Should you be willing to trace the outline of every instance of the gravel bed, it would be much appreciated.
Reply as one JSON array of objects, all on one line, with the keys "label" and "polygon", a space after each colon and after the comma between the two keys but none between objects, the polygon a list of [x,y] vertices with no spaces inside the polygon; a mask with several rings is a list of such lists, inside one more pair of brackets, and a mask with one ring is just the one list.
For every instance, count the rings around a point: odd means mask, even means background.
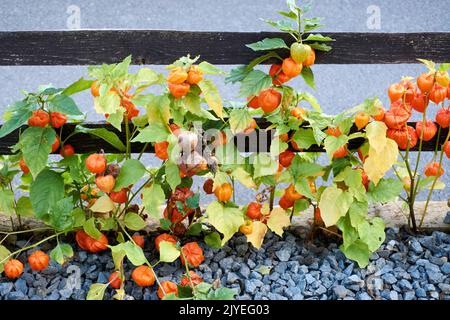
[{"label": "gravel bed", "polygon": [[[220,250],[214,250],[202,245],[204,249],[205,261],[196,271],[207,282],[220,281],[222,285],[235,289],[239,300],[300,300],[304,299],[325,300],[333,299],[356,300],[417,300],[439,299],[450,300],[450,235],[442,232],[435,232],[428,236],[413,237],[399,229],[388,229],[385,243],[371,258],[370,264],[365,269],[361,269],[353,262],[345,258],[335,243],[329,243],[304,241],[308,231],[300,226],[288,232],[281,238],[269,232],[266,237],[265,243],[259,251],[247,244],[245,236],[236,236]],[[26,263],[22,277],[12,282],[4,277],[0,278],[0,300],[51,300],[84,299],[91,284],[96,282],[105,283],[114,266],[109,252],[98,254],[89,254],[74,247],[75,253],[73,259],[62,266],[52,262],[47,270],[40,272],[31,271]],[[149,288],[140,288],[131,281],[127,281],[125,287],[127,300],[157,300],[156,286]],[[160,264],[155,269],[161,280],[171,280],[178,283],[183,271],[179,261],[172,264]],[[154,251],[153,239],[155,235],[149,235],[146,240],[146,253],[151,260],[156,260],[148,254]],[[125,268],[127,279],[131,279],[130,274],[133,267],[126,262]],[[107,288],[105,299],[110,299],[115,290]],[[18,241],[17,246],[24,245],[24,241]],[[40,248],[48,251],[47,244]],[[18,258],[24,260],[25,254]]]}]

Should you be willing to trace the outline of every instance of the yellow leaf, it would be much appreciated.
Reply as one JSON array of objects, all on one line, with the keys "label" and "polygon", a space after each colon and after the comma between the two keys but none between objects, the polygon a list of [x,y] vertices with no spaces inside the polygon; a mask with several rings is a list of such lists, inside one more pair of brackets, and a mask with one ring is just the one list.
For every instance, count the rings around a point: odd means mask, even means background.
[{"label": "yellow leaf", "polygon": [[386,137],[387,128],[385,124],[378,121],[376,121],[369,124],[366,129],[367,137],[369,141],[369,149],[368,156],[364,164],[364,170],[372,182],[377,185],[380,180],[392,166],[397,162],[398,152],[398,147],[396,142]]},{"label": "yellow leaf", "polygon": [[94,98],[94,108],[97,113],[102,114],[114,114],[116,111],[120,106],[120,99],[118,95],[116,94],[107,93],[106,95],[100,96]]},{"label": "yellow leaf", "polygon": [[243,185],[248,188],[255,189],[256,187],[256,185],[253,180],[250,174],[241,167],[237,167],[232,173],[232,176],[236,179]]},{"label": "yellow leaf", "polygon": [[252,233],[247,235],[247,239],[256,249],[260,249],[267,231],[267,226],[263,223],[259,221],[255,221],[254,223],[253,221],[253,228]]},{"label": "yellow leaf", "polygon": [[289,226],[290,224],[290,218],[289,216],[283,208],[277,207],[278,208],[274,208],[270,214],[269,218],[267,222],[267,226],[274,232],[278,235],[282,236],[284,231],[283,228]]},{"label": "yellow leaf", "polygon": [[369,141],[370,148],[371,147],[377,152],[381,152],[383,149],[386,143],[387,137],[386,138],[387,127],[383,122],[377,121],[376,121],[369,123],[366,127],[366,135]]},{"label": "yellow leaf", "polygon": [[227,177],[228,177],[227,174],[219,171],[215,174],[213,181],[214,181],[213,186],[213,191],[218,187],[222,185],[223,184],[228,182]]},{"label": "yellow leaf", "polygon": [[240,226],[244,223],[244,214],[240,209],[232,207],[225,207],[220,203],[216,201],[212,201],[206,208],[207,219],[210,224],[223,234],[222,245],[223,245],[238,231]]},{"label": "yellow leaf", "polygon": [[261,211],[264,216],[266,216],[270,214],[270,207],[269,203],[264,203],[262,206]]},{"label": "yellow leaf", "polygon": [[208,105],[216,114],[219,118],[223,118],[223,106],[222,99],[219,94],[218,90],[216,86],[212,81],[207,79],[204,79],[198,83],[198,85],[203,93],[205,100]]},{"label": "yellow leaf", "polygon": [[349,192],[345,192],[335,186],[330,186],[325,189],[322,194],[319,202],[319,206],[322,218],[326,226],[334,226],[341,217],[345,216],[351,205],[353,201],[353,197]]},{"label": "yellow leaf", "polygon": [[90,208],[91,211],[101,213],[106,213],[114,210],[116,207],[114,203],[110,198],[108,195],[101,196],[103,197],[98,198],[94,205]]},{"label": "yellow leaf", "polygon": [[167,95],[161,96],[156,96],[151,99],[147,106],[147,112],[148,120],[150,124],[155,123],[161,123],[165,124],[169,123],[169,120],[171,116],[170,107],[170,101]]}]

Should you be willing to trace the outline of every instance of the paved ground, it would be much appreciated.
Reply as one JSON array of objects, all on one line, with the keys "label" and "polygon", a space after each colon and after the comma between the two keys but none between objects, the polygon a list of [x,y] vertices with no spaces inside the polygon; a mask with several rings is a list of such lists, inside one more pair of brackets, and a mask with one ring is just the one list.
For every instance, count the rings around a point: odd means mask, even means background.
[{"label": "paved ground", "polygon": [[[80,11],[80,28],[92,28],[204,30],[231,31],[264,31],[272,29],[257,18],[276,18],[276,10],[283,9],[283,2],[266,0],[229,0],[225,1],[211,0],[191,0],[189,6],[185,1],[165,0],[140,1],[132,0],[120,2],[103,0],[93,1],[82,0],[74,1],[50,0],[43,2],[2,0],[0,4],[0,31],[13,30],[63,30],[74,25],[73,12]],[[450,0],[434,1],[338,0],[320,0],[314,4],[313,15],[324,17],[327,27],[322,31],[397,32],[425,32],[450,31],[448,4]],[[361,102],[365,97],[377,95],[386,103],[386,87],[404,75],[416,75],[424,69],[419,65],[338,65],[317,65],[315,69],[318,90],[316,94],[326,112],[333,113]],[[57,86],[64,86],[86,74],[86,67],[0,67],[0,111],[13,101],[20,97],[19,89],[33,90],[41,83],[52,83]],[[84,111],[87,111],[89,120],[96,120],[92,110],[90,97],[86,94],[77,96],[77,100]],[[369,29],[368,24],[369,18],[380,9],[380,29]],[[234,98],[237,89],[233,86],[221,87],[221,91],[226,98]],[[436,194],[436,198],[447,199],[449,194],[448,190]],[[450,183],[450,175],[446,172],[445,181]],[[294,85],[303,88],[303,84],[298,80]],[[243,194],[240,199],[244,201],[249,197]]]}]

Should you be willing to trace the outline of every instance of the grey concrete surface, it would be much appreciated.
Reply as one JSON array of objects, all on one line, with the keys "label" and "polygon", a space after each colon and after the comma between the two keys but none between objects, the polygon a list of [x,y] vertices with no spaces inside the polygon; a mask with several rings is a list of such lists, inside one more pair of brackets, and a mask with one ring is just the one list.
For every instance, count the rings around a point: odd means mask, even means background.
[{"label": "grey concrete surface", "polygon": [[[192,0],[188,2],[179,0],[157,0],[147,1],[73,0],[23,1],[1,0],[0,5],[0,31],[31,30],[67,30],[73,20],[73,7],[80,12],[80,29],[161,29],[209,31],[269,31],[273,29],[258,18],[277,19],[276,11],[284,9],[284,1],[264,0]],[[409,1],[391,0],[321,0],[314,3],[311,15],[323,17],[326,25],[321,31],[396,32],[427,32],[450,31],[450,0]],[[371,96],[378,96],[387,104],[387,86],[407,75],[418,75],[424,68],[419,65],[318,65],[313,68],[316,76],[317,89],[314,93],[327,113],[337,113],[341,109],[353,106]],[[86,74],[86,67],[30,67],[0,67],[0,113],[12,102],[20,98],[20,89],[33,90],[40,84],[52,83],[56,86],[64,86]],[[91,98],[87,92],[75,97],[83,111],[87,112],[89,120],[99,120],[93,111]],[[221,79],[216,79],[223,96],[229,100],[237,97],[237,87],[230,85],[226,86],[221,83]],[[370,29],[366,23],[373,13],[373,6],[380,9],[380,29]],[[433,195],[437,199],[446,200],[450,193],[448,188]],[[444,165],[446,172],[444,180],[448,185],[450,181],[450,168],[448,160]],[[243,203],[251,197],[250,193],[238,192],[238,200]],[[299,89],[307,89],[301,80],[297,79],[291,83]],[[161,72],[164,68],[157,66],[150,66]],[[230,66],[222,66],[224,70],[230,70]],[[151,160],[155,165],[159,162]]]}]

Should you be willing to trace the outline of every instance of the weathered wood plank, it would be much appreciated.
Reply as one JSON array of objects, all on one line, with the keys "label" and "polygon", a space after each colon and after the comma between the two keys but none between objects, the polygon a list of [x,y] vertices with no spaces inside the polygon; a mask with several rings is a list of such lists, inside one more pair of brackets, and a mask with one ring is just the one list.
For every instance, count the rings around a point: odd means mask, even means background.
[{"label": "weathered wood plank", "polygon": [[[87,65],[117,62],[132,53],[134,64],[168,64],[185,54],[200,55],[202,59],[215,64],[245,64],[260,55],[245,47],[245,44],[253,43],[267,37],[280,37],[285,39],[288,44],[292,41],[289,35],[278,33],[262,32],[193,32],[150,30],[82,30],[78,31],[36,31],[0,32],[0,65]],[[450,49],[450,33],[440,32],[436,33],[325,33],[337,40],[332,43],[334,50],[317,56],[317,63],[324,64],[384,64],[417,63],[417,58],[425,58],[440,62],[448,61]]]},{"label": "weathered wood plank", "polygon": [[[67,143],[73,145],[77,153],[81,153],[94,152],[102,150],[106,153],[116,153],[119,151],[101,139],[84,133],[79,133],[69,139]],[[273,135],[275,132],[271,131],[272,135],[262,135],[254,134],[257,140],[250,143],[250,139],[245,139],[243,143],[236,144],[241,152],[264,152],[269,150]],[[11,154],[10,148],[18,142],[20,130],[24,130],[27,127],[25,126],[20,129],[13,132],[7,136],[0,139],[0,154]],[[104,122],[96,122],[94,123],[86,123],[82,126],[89,128],[105,128],[116,133],[124,144],[126,140],[124,127],[120,132],[112,126]],[[68,123],[63,127],[62,134],[62,138],[68,137],[75,129],[76,124]],[[434,151],[436,145],[437,137],[427,142],[423,142],[422,150],[427,151]],[[362,139],[352,139],[349,144],[349,150],[357,149],[362,143]],[[132,153],[140,153],[144,146],[144,143],[132,143],[131,147]],[[256,120],[259,128],[264,129],[268,128],[270,124],[265,119],[261,118]],[[442,145],[449,129],[442,129],[440,139],[439,148]],[[317,146],[313,146],[305,151],[314,152],[324,152],[324,149]],[[149,145],[146,149],[144,153],[154,153],[153,147]],[[410,151],[418,151],[418,144],[417,146]],[[351,132],[356,132],[355,126]],[[408,124],[415,127],[413,122]],[[235,138],[235,145],[237,142],[237,138]]]}]

